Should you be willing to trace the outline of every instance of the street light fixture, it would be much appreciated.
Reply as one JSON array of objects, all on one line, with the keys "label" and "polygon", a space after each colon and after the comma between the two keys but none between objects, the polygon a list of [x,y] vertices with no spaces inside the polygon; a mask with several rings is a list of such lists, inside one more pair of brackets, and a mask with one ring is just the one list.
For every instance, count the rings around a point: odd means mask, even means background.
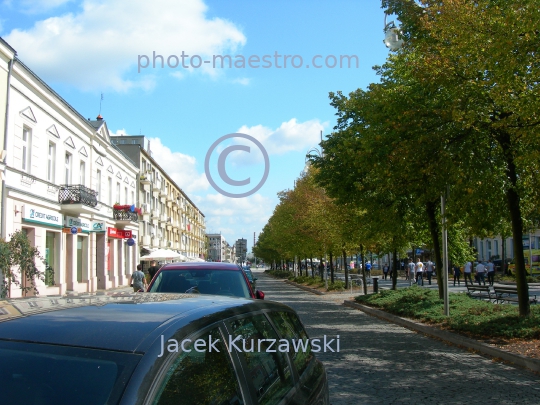
[{"label": "street light fixture", "polygon": [[384,22],[384,28],[385,38],[383,42],[387,48],[388,48],[392,51],[396,51],[403,45],[402,34],[399,28],[395,25],[394,21],[387,22],[388,13],[385,13]]}]

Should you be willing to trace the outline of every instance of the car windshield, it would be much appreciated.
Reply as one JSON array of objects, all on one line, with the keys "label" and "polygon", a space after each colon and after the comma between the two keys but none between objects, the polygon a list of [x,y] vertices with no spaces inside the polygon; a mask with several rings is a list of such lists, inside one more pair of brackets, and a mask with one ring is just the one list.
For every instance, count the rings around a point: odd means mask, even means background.
[{"label": "car windshield", "polygon": [[156,278],[149,291],[150,292],[185,293],[195,293],[220,295],[251,298],[251,295],[245,279],[240,271],[218,270],[166,270],[159,273]]},{"label": "car windshield", "polygon": [[2,396],[14,405],[87,405],[117,403],[133,370],[141,358],[140,355],[99,350],[48,345],[0,341],[0,380],[2,384]]},{"label": "car windshield", "polygon": [[244,272],[246,275],[249,281],[253,282],[253,275],[250,269],[244,268]]}]

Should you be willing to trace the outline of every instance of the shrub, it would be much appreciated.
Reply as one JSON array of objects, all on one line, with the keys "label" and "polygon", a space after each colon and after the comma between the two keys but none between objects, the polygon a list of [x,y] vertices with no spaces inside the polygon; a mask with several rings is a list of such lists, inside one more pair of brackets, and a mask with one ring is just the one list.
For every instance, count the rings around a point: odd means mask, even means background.
[{"label": "shrub", "polygon": [[265,274],[266,273],[276,278],[288,278],[295,275],[292,272],[284,270],[265,270]]},{"label": "shrub", "polygon": [[340,280],[337,280],[333,283],[329,283],[328,285],[328,289],[326,290],[331,291],[335,290],[338,291],[343,291],[345,286],[345,282]]},{"label": "shrub", "polygon": [[450,307],[450,317],[444,316],[444,305],[443,300],[439,299],[437,291],[422,288],[414,286],[410,288],[395,290],[385,290],[380,293],[357,297],[355,301],[380,308],[397,315],[418,319],[428,323],[437,324],[450,329],[483,338],[489,337],[520,338],[528,339],[535,338],[540,338],[540,307],[532,306],[530,317],[520,317],[518,306],[506,304],[496,304],[471,298],[464,293],[449,293]]}]

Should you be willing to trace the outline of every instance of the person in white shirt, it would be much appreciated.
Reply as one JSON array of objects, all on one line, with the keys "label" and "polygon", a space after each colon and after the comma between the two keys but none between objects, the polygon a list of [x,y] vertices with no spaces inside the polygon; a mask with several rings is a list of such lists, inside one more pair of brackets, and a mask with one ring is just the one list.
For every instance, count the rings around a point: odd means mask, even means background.
[{"label": "person in white shirt", "polygon": [[493,264],[492,260],[489,260],[486,266],[487,270],[488,282],[489,285],[493,286],[494,282],[494,277],[495,273],[494,262]]},{"label": "person in white shirt", "polygon": [[481,285],[481,281],[485,287],[485,267],[480,261],[477,265],[475,270],[478,277],[478,284]]},{"label": "person in white shirt", "polygon": [[464,265],[464,279],[467,286],[467,277],[472,285],[473,283],[471,275],[472,269],[472,265],[470,261]]},{"label": "person in white shirt", "polygon": [[431,279],[433,275],[434,267],[434,263],[430,260],[426,263],[426,267],[427,277],[429,285],[431,285]]},{"label": "person in white shirt", "polygon": [[414,279],[415,275],[415,264],[414,264],[412,259],[409,259],[408,267],[409,279],[408,277],[409,282],[409,286],[413,285],[412,284],[412,280]]},{"label": "person in white shirt", "polygon": [[418,285],[420,282],[423,287],[423,264],[420,260],[420,258],[417,258],[417,262],[415,267],[416,275],[416,282]]}]

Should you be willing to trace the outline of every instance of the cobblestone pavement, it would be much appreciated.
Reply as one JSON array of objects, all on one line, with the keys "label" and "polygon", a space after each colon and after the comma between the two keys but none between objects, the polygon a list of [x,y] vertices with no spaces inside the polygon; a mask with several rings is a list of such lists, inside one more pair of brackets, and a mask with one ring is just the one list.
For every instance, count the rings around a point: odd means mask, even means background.
[{"label": "cobblestone pavement", "polygon": [[347,294],[337,294],[318,296],[258,273],[258,286],[266,295],[265,299],[278,301],[289,305],[298,312],[311,338],[340,336],[340,353],[318,353],[317,357],[323,361],[328,372],[331,403],[335,405],[370,404],[479,404],[487,405],[504,404],[540,404],[540,377],[534,373],[497,362],[406,329],[341,305]]}]

